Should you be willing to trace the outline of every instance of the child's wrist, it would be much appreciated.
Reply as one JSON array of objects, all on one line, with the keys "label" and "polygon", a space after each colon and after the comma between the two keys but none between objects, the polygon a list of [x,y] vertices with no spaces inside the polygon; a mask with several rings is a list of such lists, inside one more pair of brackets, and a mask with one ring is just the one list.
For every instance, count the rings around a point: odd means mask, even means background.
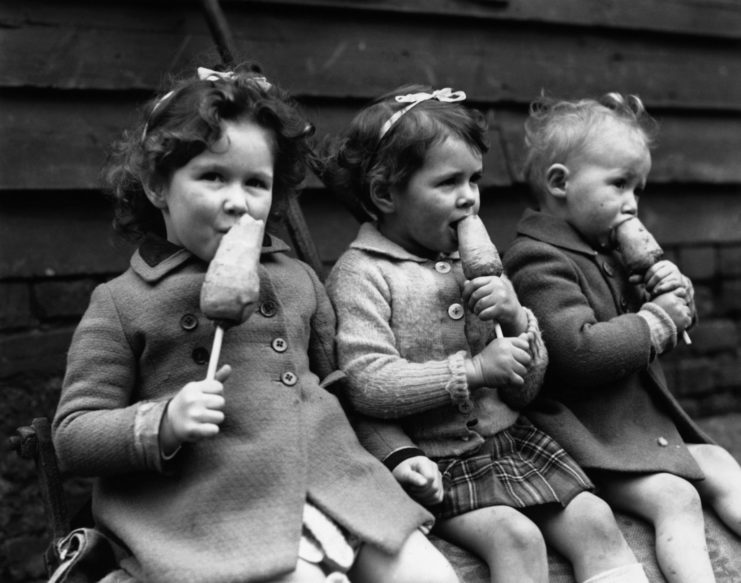
[{"label": "child's wrist", "polygon": [[467,382],[470,389],[474,389],[484,385],[483,373],[480,361],[480,356],[478,355],[471,358],[464,358],[464,368]]}]

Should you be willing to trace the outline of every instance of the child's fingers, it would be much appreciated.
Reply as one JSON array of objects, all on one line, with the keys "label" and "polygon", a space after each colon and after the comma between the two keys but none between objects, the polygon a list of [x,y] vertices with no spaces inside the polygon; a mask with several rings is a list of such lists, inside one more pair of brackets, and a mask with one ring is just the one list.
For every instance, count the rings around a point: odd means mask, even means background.
[{"label": "child's fingers", "polygon": [[227,364],[224,364],[216,371],[215,376],[215,380],[216,380],[222,383],[228,379],[231,374],[232,370],[231,366]]}]

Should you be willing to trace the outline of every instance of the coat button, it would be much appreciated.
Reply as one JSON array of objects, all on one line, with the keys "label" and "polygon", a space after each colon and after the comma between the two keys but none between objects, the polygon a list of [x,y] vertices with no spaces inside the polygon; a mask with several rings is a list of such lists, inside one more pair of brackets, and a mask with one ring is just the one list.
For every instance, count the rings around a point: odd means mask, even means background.
[{"label": "coat button", "polygon": [[194,314],[186,313],[181,317],[180,321],[180,325],[183,330],[190,331],[194,330],[198,325],[198,319]]},{"label": "coat button", "polygon": [[613,277],[614,275],[614,271],[612,267],[606,262],[603,262],[602,265],[603,272],[609,277]]},{"label": "coat button", "polygon": [[209,359],[209,351],[204,347],[196,347],[192,353],[192,357],[195,363],[201,365],[206,364]]},{"label": "coat button", "polygon": [[435,270],[438,272],[443,274],[448,273],[451,271],[451,265],[447,262],[443,261],[439,261],[435,263]]},{"label": "coat button", "polygon": [[271,345],[274,350],[279,353],[284,353],[287,349],[287,343],[284,339],[279,337],[272,340]]},{"label": "coat button", "polygon": [[275,302],[269,300],[262,303],[259,308],[259,312],[265,317],[269,318],[274,316],[277,312],[277,306]]},{"label": "coat button", "polygon": [[281,381],[287,386],[294,386],[297,382],[298,376],[292,372],[288,371],[281,374]]},{"label": "coat button", "polygon": [[448,309],[448,313],[451,319],[456,320],[460,320],[464,315],[464,310],[462,305],[458,303],[453,303],[455,304],[450,305]]},{"label": "coat button", "polygon": [[458,403],[457,408],[460,413],[465,414],[469,414],[473,411],[474,407],[473,403],[469,398],[464,401]]},{"label": "coat button", "polygon": [[466,421],[466,427],[470,429],[474,427],[478,424],[478,420],[477,418],[473,418]]},{"label": "coat button", "polygon": [[659,446],[663,447],[667,447],[669,444],[668,440],[664,437],[663,436],[656,439]]}]

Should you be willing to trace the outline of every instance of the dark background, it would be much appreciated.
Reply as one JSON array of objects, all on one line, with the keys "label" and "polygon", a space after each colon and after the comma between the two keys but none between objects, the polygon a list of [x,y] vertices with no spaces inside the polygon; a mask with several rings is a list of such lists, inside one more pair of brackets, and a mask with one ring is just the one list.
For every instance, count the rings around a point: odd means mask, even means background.
[{"label": "dark background", "polygon": [[[741,5],[735,0],[642,0],[638,2],[603,0],[273,0],[222,2],[241,58],[257,58],[270,78],[294,93],[323,134],[338,131],[366,101],[399,85],[414,82],[466,90],[471,104],[487,112],[491,122],[491,151],[486,158],[481,212],[500,251],[505,251],[525,203],[521,171],[523,124],[529,102],[542,91],[561,97],[595,96],[610,91],[638,94],[662,127],[649,184],[641,204],[641,217],[668,253],[695,282],[701,324],[692,332],[693,346],[681,346],[664,360],[671,386],[690,413],[702,419],[741,411],[741,364],[738,342],[741,306]],[[153,94],[167,74],[217,62],[213,42],[197,1],[123,1],[1,0],[0,5],[0,403],[0,438],[37,416],[54,414],[68,343],[93,286],[124,270],[131,248],[117,241],[110,231],[110,209],[99,193],[99,172],[110,142],[136,118],[136,109]],[[0,464],[0,581],[30,582],[43,578],[41,555],[46,536],[32,465],[4,452]],[[310,178],[301,203],[325,267],[330,266],[354,235],[358,224]],[[86,483],[68,482],[69,493],[85,493]]]}]

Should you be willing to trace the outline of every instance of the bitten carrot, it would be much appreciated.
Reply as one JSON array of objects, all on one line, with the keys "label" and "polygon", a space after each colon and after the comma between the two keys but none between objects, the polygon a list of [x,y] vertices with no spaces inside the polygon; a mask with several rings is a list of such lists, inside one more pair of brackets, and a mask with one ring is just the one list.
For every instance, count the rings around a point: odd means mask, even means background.
[{"label": "bitten carrot", "polygon": [[259,297],[260,285],[258,269],[264,234],[265,221],[253,219],[249,214],[244,214],[240,219],[223,237],[207,271],[201,291],[200,303],[203,313],[216,323],[216,332],[207,374],[207,378],[213,378],[218,360],[224,328],[242,323],[248,319],[255,310]]},{"label": "bitten carrot", "polygon": [[[643,274],[663,257],[663,250],[652,235],[637,217],[632,217],[617,225],[612,233],[613,240],[623,263],[628,270],[630,274]],[[686,344],[692,343],[689,335],[685,329],[682,336]]]}]

